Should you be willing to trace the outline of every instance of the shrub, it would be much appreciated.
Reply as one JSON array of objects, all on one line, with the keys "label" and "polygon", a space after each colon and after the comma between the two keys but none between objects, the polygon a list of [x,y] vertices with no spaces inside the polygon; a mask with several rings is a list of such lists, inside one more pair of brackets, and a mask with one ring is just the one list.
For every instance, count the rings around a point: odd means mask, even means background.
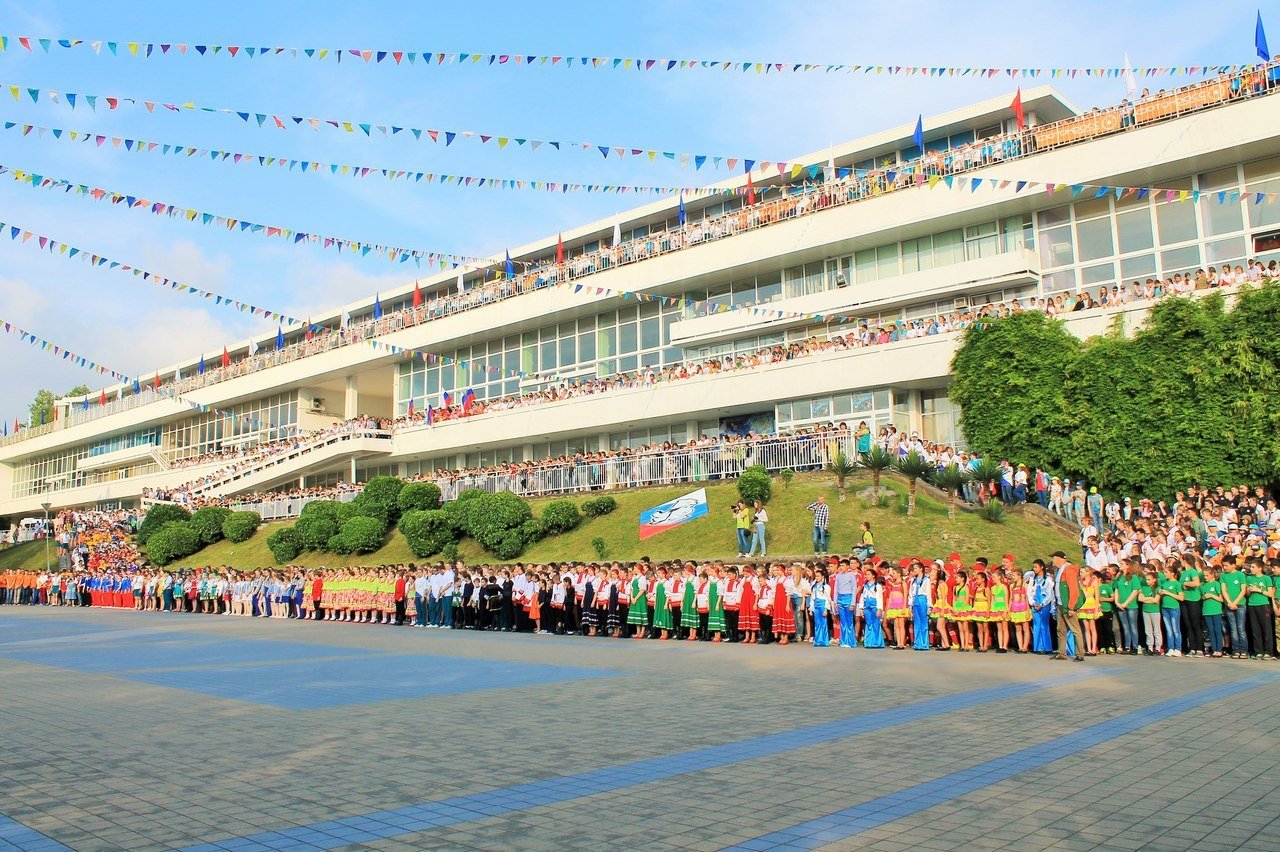
[{"label": "shrub", "polygon": [[188,522],[199,534],[203,545],[209,545],[215,543],[223,537],[222,527],[224,522],[231,513],[229,509],[219,506],[205,506],[194,512]]},{"label": "shrub", "polygon": [[478,489],[466,489],[458,494],[454,500],[447,503],[443,506],[451,526],[460,534],[474,535],[475,523],[475,517],[480,507],[480,501],[489,496],[488,492]]},{"label": "shrub", "polygon": [[540,518],[547,534],[554,535],[562,534],[571,531],[581,523],[582,517],[576,505],[570,499],[550,501],[543,509]]},{"label": "shrub", "polygon": [[602,560],[607,557],[607,548],[604,539],[600,537],[594,537],[590,543],[598,559]]},{"label": "shrub", "polygon": [[299,517],[326,517],[337,523],[339,513],[344,503],[331,500],[315,500],[305,504]]},{"label": "shrub", "polygon": [[301,548],[308,550],[321,550],[325,548],[330,538],[338,533],[339,527],[337,521],[323,514],[316,513],[309,516],[305,514],[299,517],[293,528],[299,537]]},{"label": "shrub", "polygon": [[364,493],[358,495],[350,503],[342,504],[338,512],[337,519],[339,528],[345,526],[347,522],[355,518],[373,518],[381,524],[384,534],[392,522],[394,512],[393,507]]},{"label": "shrub", "polygon": [[434,483],[426,482],[412,482],[404,485],[398,496],[397,501],[401,514],[417,510],[436,510],[440,508],[442,500],[441,490]]},{"label": "shrub", "polygon": [[261,523],[261,518],[258,513],[251,511],[239,511],[230,513],[223,523],[222,528],[223,535],[229,542],[238,543],[248,540],[256,531]]},{"label": "shrub", "polygon": [[156,504],[151,507],[139,528],[136,535],[137,540],[140,545],[145,545],[149,537],[169,522],[181,522],[189,520],[191,515],[184,507],[174,504]]},{"label": "shrub", "polygon": [[765,468],[758,466],[752,466],[743,471],[738,480],[738,491],[743,500],[749,504],[758,499],[762,504],[768,502],[772,492],[771,479]]},{"label": "shrub", "polygon": [[419,557],[425,558],[440,552],[447,546],[456,541],[456,534],[450,524],[445,511],[438,509],[407,511],[401,518],[398,526],[412,552]]},{"label": "shrub", "polygon": [[589,517],[600,517],[611,513],[617,509],[617,501],[612,497],[607,495],[603,495],[598,497],[586,500],[582,505],[582,512]]},{"label": "shrub", "polygon": [[446,545],[441,551],[441,558],[446,561],[453,562],[457,560],[459,556],[459,546],[456,540]]},{"label": "shrub", "polygon": [[532,511],[527,501],[514,494],[508,492],[492,493],[474,499],[475,506],[471,513],[471,535],[483,546],[496,554],[508,532],[516,530],[527,521],[532,520]]},{"label": "shrub", "polygon": [[496,541],[493,547],[488,548],[498,559],[509,560],[517,558],[526,546],[521,530],[517,528],[505,530]]},{"label": "shrub", "polygon": [[795,475],[795,470],[788,468],[784,468],[779,473],[779,477],[783,482],[785,487],[789,487]]},{"label": "shrub", "polygon": [[146,549],[149,560],[158,565],[166,565],[178,559],[191,555],[200,549],[202,545],[201,533],[188,521],[172,521],[157,530],[149,537]]},{"label": "shrub", "polygon": [[283,564],[295,558],[302,551],[302,543],[299,535],[291,526],[276,531],[267,537],[266,544],[277,564]]},{"label": "shrub", "polygon": [[988,500],[980,509],[978,513],[983,520],[998,524],[1004,523],[1007,513],[1004,504],[997,500]]},{"label": "shrub", "polygon": [[[369,479],[357,500],[363,499],[368,504],[377,504],[386,507],[387,524],[392,523],[398,518],[400,511],[398,500],[400,494],[405,485],[405,481],[397,477],[391,476],[379,476]],[[374,516],[363,513],[367,516]]]},{"label": "shrub", "polygon": [[538,542],[549,533],[543,521],[539,519],[532,519],[523,523],[519,529],[522,537],[526,543],[526,546]]},{"label": "shrub", "polygon": [[382,546],[386,528],[377,518],[365,517],[356,517],[343,524],[337,535],[330,539],[330,545],[336,539],[341,541],[342,549],[333,551],[339,553],[368,553],[377,550]]}]

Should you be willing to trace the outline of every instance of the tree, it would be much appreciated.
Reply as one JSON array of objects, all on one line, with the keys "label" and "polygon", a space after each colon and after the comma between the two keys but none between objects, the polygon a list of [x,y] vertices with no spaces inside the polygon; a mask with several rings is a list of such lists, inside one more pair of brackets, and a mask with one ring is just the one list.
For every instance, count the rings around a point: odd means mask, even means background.
[{"label": "tree", "polygon": [[[29,407],[29,417],[28,424],[32,426],[41,425],[43,413],[44,418],[43,422],[52,422],[54,418],[54,403],[56,398],[52,391],[47,389],[40,389],[36,393]],[[87,385],[79,385],[69,390],[64,396],[82,396],[90,393]]]},{"label": "tree", "polygon": [[956,499],[958,494],[970,479],[971,475],[969,471],[955,463],[951,463],[937,472],[934,477],[934,484],[946,492],[948,500],[948,518],[954,520],[956,514]]},{"label": "tree", "polygon": [[908,479],[908,517],[914,516],[916,505],[916,495],[918,479],[929,474],[933,469],[932,464],[920,453],[916,450],[912,450],[897,461],[894,467],[897,471]]},{"label": "tree", "polygon": [[872,474],[874,491],[878,496],[880,489],[881,473],[892,468],[894,463],[893,457],[881,444],[873,443],[869,451],[860,454],[860,461],[863,467],[867,468]]},{"label": "tree", "polygon": [[856,464],[847,457],[844,452],[840,449],[827,465],[825,470],[835,478],[839,492],[839,498],[842,503],[846,498],[846,480],[856,473]]},{"label": "tree", "polygon": [[979,503],[987,502],[988,489],[992,483],[997,482],[1001,479],[1002,473],[1000,466],[989,458],[982,458],[970,471],[970,478],[979,485]]}]

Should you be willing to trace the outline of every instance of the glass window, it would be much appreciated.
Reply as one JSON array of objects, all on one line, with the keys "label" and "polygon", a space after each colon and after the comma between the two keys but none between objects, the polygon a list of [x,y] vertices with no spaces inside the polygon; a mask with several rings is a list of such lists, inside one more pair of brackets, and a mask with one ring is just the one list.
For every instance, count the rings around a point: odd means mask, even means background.
[{"label": "glass window", "polygon": [[1280,157],[1268,159],[1245,164],[1244,169],[1244,178],[1246,182],[1261,179],[1276,177],[1280,177]]},{"label": "glass window", "polygon": [[1019,215],[1001,219],[1002,250],[1006,252],[1016,251],[1034,247],[1034,239],[1031,215]]},{"label": "glass window", "polygon": [[1115,279],[1114,263],[1106,263],[1084,268],[1081,271],[1081,280],[1084,285],[1091,285],[1101,283],[1112,283]]},{"label": "glass window", "polygon": [[1192,202],[1162,202],[1156,205],[1156,217],[1161,245],[1169,245],[1197,238],[1195,206]]},{"label": "glass window", "polygon": [[907,273],[927,270],[932,268],[932,236],[925,236],[916,239],[904,241],[902,245],[903,263],[903,271]]},{"label": "glass window", "polygon": [[1109,257],[1114,254],[1110,217],[1103,217],[1077,223],[1077,236],[1080,260],[1086,261]]},{"label": "glass window", "polygon": [[555,369],[557,365],[556,356],[556,344],[554,340],[540,344],[540,370],[545,371],[550,371]]},{"label": "glass window", "polygon": [[933,264],[935,268],[961,262],[964,260],[963,229],[957,229],[933,235]]},{"label": "glass window", "polygon": [[1110,210],[1110,199],[1108,195],[1100,198],[1095,198],[1075,203],[1075,217],[1077,222],[1093,219],[1108,214]]},{"label": "glass window", "polygon": [[1076,272],[1073,268],[1043,275],[1042,280],[1043,291],[1048,294],[1076,289]]},{"label": "glass window", "polygon": [[1156,262],[1153,254],[1145,254],[1121,260],[1121,277],[1126,280],[1144,280],[1148,277],[1154,277],[1156,273]]},{"label": "glass window", "polygon": [[1246,253],[1245,237],[1241,236],[1214,241],[1207,244],[1205,261],[1210,264],[1219,265],[1229,262],[1233,264],[1244,260]]},{"label": "glass window", "polygon": [[1232,202],[1226,195],[1219,204],[1217,193],[1202,196],[1200,206],[1203,226],[1206,237],[1240,231],[1243,227],[1243,217],[1241,213],[1241,205],[1239,201]]},{"label": "glass window", "polygon": [[562,367],[570,367],[576,365],[577,361],[576,344],[576,337],[572,336],[567,336],[560,339],[559,344],[559,365]]},{"label": "glass window", "polygon": [[1198,246],[1189,246],[1161,252],[1161,261],[1162,271],[1165,276],[1178,272],[1193,270],[1200,265],[1200,252]]},{"label": "glass window", "polygon": [[966,259],[971,260],[995,256],[999,251],[998,224],[992,221],[966,227]]},{"label": "glass window", "polygon": [[1122,254],[1154,248],[1154,244],[1149,205],[1144,207],[1119,213],[1116,217],[1120,251]]},{"label": "glass window", "polygon": [[877,280],[878,276],[876,256],[876,249],[872,248],[859,251],[855,254],[855,268],[858,282],[868,282]]},{"label": "glass window", "polygon": [[661,346],[660,326],[660,322],[658,318],[644,319],[640,324],[640,329],[641,333],[640,344],[640,349],[654,349]]},{"label": "glass window", "polygon": [[1040,235],[1040,249],[1042,264],[1050,268],[1074,263],[1074,250],[1070,225],[1064,225],[1042,231]]},{"label": "glass window", "polygon": [[899,271],[898,243],[877,247],[877,273],[879,280],[898,275]]},{"label": "glass window", "polygon": [[781,298],[782,294],[781,274],[777,272],[760,276],[757,281],[756,286],[759,302],[768,302]]},{"label": "glass window", "polygon": [[597,331],[598,353],[598,357],[608,357],[617,354],[617,330],[614,328],[602,328]]},{"label": "glass window", "polygon": [[619,332],[619,341],[620,351],[622,354],[633,353],[637,351],[638,338],[637,333],[637,325],[634,321],[620,325]]},{"label": "glass window", "polygon": [[1249,194],[1243,199],[1248,208],[1250,226],[1254,228],[1275,226],[1280,223],[1280,204],[1273,203],[1265,197],[1259,202],[1255,193],[1267,193],[1280,192],[1280,178],[1249,185]]},{"label": "glass window", "polygon": [[1060,207],[1039,211],[1037,214],[1040,228],[1042,229],[1066,223],[1070,220],[1070,205],[1065,205]]},{"label": "glass window", "polygon": [[596,337],[594,332],[588,332],[586,333],[580,333],[577,338],[578,344],[578,354],[581,361],[586,362],[593,361],[596,357]]}]

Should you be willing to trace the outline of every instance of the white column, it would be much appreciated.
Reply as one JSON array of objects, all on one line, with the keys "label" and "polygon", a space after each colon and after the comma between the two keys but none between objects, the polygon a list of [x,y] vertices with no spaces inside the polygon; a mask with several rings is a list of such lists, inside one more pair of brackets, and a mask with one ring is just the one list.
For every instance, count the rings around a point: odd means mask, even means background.
[{"label": "white column", "polygon": [[346,381],[344,404],[344,419],[351,419],[359,415],[358,404],[358,399],[357,380],[355,376],[347,376]]},{"label": "white column", "polygon": [[536,461],[533,457],[533,447],[532,443],[526,443],[522,445],[522,460],[526,462]]}]

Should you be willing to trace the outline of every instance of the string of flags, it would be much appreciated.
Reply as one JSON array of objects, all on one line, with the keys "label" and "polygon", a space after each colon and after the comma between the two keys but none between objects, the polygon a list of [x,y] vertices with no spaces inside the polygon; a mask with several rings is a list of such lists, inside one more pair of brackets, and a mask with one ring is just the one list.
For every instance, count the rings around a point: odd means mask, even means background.
[{"label": "string of flags", "polygon": [[[158,392],[163,389],[158,372],[152,381],[144,384],[140,378],[131,376],[113,369],[26,330],[11,322],[0,320],[0,327],[8,334],[18,337],[20,341],[77,366],[90,370],[119,382],[122,386],[118,398],[123,398],[123,387],[132,384],[133,394],[138,395],[146,387]],[[256,418],[236,414],[214,406],[205,405],[191,401],[176,395],[170,387],[167,397],[192,409],[249,424],[256,429],[260,422]],[[109,402],[104,388],[98,396],[98,404],[103,407]],[[0,427],[0,436],[9,436],[7,419]],[[90,408],[90,397],[86,394],[81,403],[82,410]],[[16,435],[24,426],[15,418],[13,431]],[[24,428],[30,428],[33,424],[28,423]]]},{"label": "string of flags", "polygon": [[234,165],[250,165],[306,174],[321,174],[357,178],[376,178],[420,184],[474,188],[535,190],[553,193],[585,192],[592,193],[668,195],[683,193],[694,197],[743,194],[746,188],[716,188],[559,182],[437,173],[299,159],[199,147],[7,121],[1,125],[4,130],[14,131],[25,137],[33,133],[40,139],[51,137],[56,140],[82,143],[100,149],[109,143],[112,149],[135,153],[149,153],[186,159],[193,158]]},{"label": "string of flags", "polygon": [[217,56],[248,59],[286,56],[293,59],[401,66],[442,66],[588,69],[639,72],[716,71],[747,74],[792,74],[835,73],[892,76],[1049,78],[1069,77],[1118,78],[1128,73],[1149,77],[1232,73],[1248,65],[1217,64],[1133,67],[1007,67],[942,65],[920,66],[831,63],[806,63],[708,59],[587,56],[545,54],[234,45],[44,38],[25,36],[0,36],[0,51],[21,48],[32,54],[49,54],[55,47],[68,50],[81,47],[94,53],[150,59],[173,55],[209,58]]},{"label": "string of flags", "polygon": [[244,219],[229,217],[89,185],[73,183],[67,180],[0,164],[0,175],[6,175],[17,182],[36,188],[56,190],[85,199],[149,211],[153,214],[200,225],[219,227],[234,233],[251,234],[280,239],[291,245],[307,244],[366,257],[371,254],[385,257],[392,262],[402,263],[412,260],[420,267],[424,261],[444,269],[462,266],[480,268],[495,265],[493,260],[479,257],[390,246],[300,231],[280,226],[255,223]]},{"label": "string of flags", "polygon": [[[333,329],[212,291],[201,288],[70,245],[10,223],[0,221],[0,237],[8,236],[11,240],[68,260],[77,259],[88,263],[91,267],[126,272],[138,279],[181,294],[212,302],[215,307],[223,307],[278,323],[277,350],[284,347],[283,326],[299,326],[292,331],[304,330],[307,341],[319,335],[335,333]],[[558,374],[507,370],[482,362],[458,359],[413,347],[404,347],[371,338],[365,341],[373,348],[393,355],[416,358],[433,365],[456,366],[470,370],[483,369],[487,375],[544,381],[558,379]],[[416,284],[412,299],[413,307],[421,306],[425,302]],[[381,300],[375,298],[374,317],[381,316]],[[229,353],[224,349],[223,366],[229,366]],[[345,311],[341,325],[344,329],[350,320]]]},{"label": "string of flags", "polygon": [[[740,166],[748,173],[758,166],[763,171],[769,169],[775,162],[732,156],[677,152],[629,146],[608,145],[584,141],[546,140],[462,130],[427,129],[346,119],[322,118],[205,106],[191,102],[175,103],[116,96],[74,93],[1,83],[17,102],[26,98],[37,104],[42,97],[49,102],[68,105],[73,110],[83,106],[96,113],[99,103],[111,111],[124,106],[143,106],[150,114],[160,110],[172,112],[202,112],[234,116],[246,124],[284,129],[307,126],[314,131],[329,129],[372,137],[375,133],[387,138],[402,135],[448,147],[458,140],[487,144],[492,143],[499,149],[524,148],[534,151],[547,147],[557,150],[579,150],[598,153],[605,159],[630,157],[655,163],[660,159],[677,163],[682,167],[725,169],[735,173]],[[786,170],[787,162],[776,162],[779,174]]]}]

